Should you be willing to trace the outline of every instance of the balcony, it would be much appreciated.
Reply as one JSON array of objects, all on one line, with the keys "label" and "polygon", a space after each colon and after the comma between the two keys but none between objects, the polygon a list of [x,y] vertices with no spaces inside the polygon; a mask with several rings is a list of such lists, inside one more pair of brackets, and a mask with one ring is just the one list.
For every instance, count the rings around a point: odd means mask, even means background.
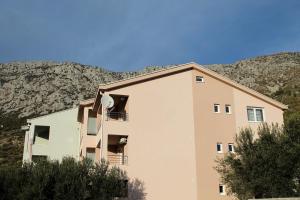
[{"label": "balcony", "polygon": [[108,110],[107,115],[107,120],[111,120],[124,121],[128,121],[128,113],[124,112],[126,111],[120,112],[109,112]]},{"label": "balcony", "polygon": [[128,96],[120,95],[113,95],[112,93],[111,97],[113,98],[114,102],[114,106],[108,109],[106,114],[107,120],[116,121],[128,121]]},{"label": "balcony", "polygon": [[108,135],[108,144],[107,148],[108,152],[107,153],[107,159],[111,165],[127,165],[128,161],[127,146],[127,136],[115,135]]},{"label": "balcony", "polygon": [[115,165],[127,165],[128,158],[129,157],[121,154],[111,154],[109,155],[108,156],[108,160],[110,164]]}]

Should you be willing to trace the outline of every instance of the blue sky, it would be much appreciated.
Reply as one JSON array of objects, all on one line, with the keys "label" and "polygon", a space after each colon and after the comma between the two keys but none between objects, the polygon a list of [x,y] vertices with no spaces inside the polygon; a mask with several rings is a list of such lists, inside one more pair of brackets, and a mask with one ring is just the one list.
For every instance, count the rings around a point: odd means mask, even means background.
[{"label": "blue sky", "polygon": [[71,61],[98,66],[117,71],[127,71],[140,69],[146,66],[175,64],[193,61],[203,64],[222,63],[231,63],[241,59],[284,51],[300,51],[300,0],[183,0],[49,0],[0,0],[0,62],[38,60]]}]

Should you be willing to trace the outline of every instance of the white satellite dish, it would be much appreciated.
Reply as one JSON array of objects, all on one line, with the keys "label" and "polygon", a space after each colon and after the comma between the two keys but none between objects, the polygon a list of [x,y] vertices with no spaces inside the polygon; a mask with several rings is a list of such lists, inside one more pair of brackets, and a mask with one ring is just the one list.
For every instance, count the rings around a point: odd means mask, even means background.
[{"label": "white satellite dish", "polygon": [[114,103],[114,101],[112,97],[108,95],[103,95],[101,99],[101,103],[103,107],[107,109],[108,108],[109,108],[113,107]]}]

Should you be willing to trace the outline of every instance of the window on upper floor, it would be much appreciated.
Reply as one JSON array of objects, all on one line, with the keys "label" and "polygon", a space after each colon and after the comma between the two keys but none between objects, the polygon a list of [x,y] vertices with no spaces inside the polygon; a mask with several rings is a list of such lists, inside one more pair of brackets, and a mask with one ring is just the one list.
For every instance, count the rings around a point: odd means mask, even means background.
[{"label": "window on upper floor", "polygon": [[231,114],[231,105],[226,104],[225,107],[225,113],[227,114]]},{"label": "window on upper floor", "polygon": [[216,113],[220,113],[220,104],[214,104],[214,112]]},{"label": "window on upper floor", "polygon": [[234,153],[234,144],[233,143],[229,143],[228,146],[228,151],[232,153]]},{"label": "window on upper floor", "polygon": [[34,129],[34,133],[33,144],[45,144],[49,141],[50,127],[51,126],[35,126]]},{"label": "window on upper floor", "polygon": [[217,143],[217,151],[218,153],[222,153],[223,151],[222,147],[222,143]]},{"label": "window on upper floor", "polygon": [[97,113],[92,111],[92,109],[89,109],[88,111],[88,115],[87,130],[87,134],[90,135],[96,135],[97,133]]},{"label": "window on upper floor", "polygon": [[219,186],[219,194],[222,195],[226,195],[225,189],[225,185],[221,184]]},{"label": "window on upper floor", "polygon": [[247,113],[248,121],[251,122],[263,122],[264,120],[264,115],[263,108],[259,107],[247,107]]},{"label": "window on upper floor", "polygon": [[113,94],[109,95],[114,99],[114,106],[108,109],[107,112],[107,120],[114,120],[123,121],[127,121],[129,120],[128,116],[129,96],[124,95],[120,95]]},{"label": "window on upper floor", "polygon": [[204,80],[203,76],[196,76],[196,82],[199,83],[203,83],[204,81]]}]

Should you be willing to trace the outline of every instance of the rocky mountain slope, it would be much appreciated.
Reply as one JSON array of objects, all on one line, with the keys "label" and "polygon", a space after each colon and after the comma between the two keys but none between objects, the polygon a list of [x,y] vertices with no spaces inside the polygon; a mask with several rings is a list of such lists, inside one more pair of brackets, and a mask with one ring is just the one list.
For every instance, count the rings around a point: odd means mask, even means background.
[{"label": "rocky mountain slope", "polygon": [[156,68],[147,68],[140,72],[133,72],[121,73],[109,71],[99,67],[95,67],[73,63],[38,62],[13,62],[15,63],[0,64],[0,104],[2,112],[6,114],[13,113],[17,113],[21,117],[25,117],[41,115],[68,108],[77,104],[81,100],[95,96],[97,85],[101,83],[105,83],[125,78],[150,71]]},{"label": "rocky mountain slope", "polygon": [[[15,162],[10,159],[16,152],[9,154],[12,149],[21,149],[22,141],[22,136],[18,135],[18,131],[13,131],[23,123],[26,118],[36,116],[42,115],[71,107],[77,104],[81,100],[90,98],[95,96],[96,90],[98,84],[105,83],[126,78],[155,70],[161,67],[148,67],[141,71],[137,72],[115,72],[107,70],[103,68],[84,65],[77,63],[67,62],[63,63],[51,62],[14,62],[12,63],[0,64],[0,164],[8,164],[8,161]],[[281,53],[267,56],[263,56],[239,61],[233,64],[223,64],[207,65],[205,66],[236,81],[285,103],[290,105],[290,112],[300,111],[300,52],[295,53]],[[14,160],[20,160],[20,155],[16,155]]]}]

